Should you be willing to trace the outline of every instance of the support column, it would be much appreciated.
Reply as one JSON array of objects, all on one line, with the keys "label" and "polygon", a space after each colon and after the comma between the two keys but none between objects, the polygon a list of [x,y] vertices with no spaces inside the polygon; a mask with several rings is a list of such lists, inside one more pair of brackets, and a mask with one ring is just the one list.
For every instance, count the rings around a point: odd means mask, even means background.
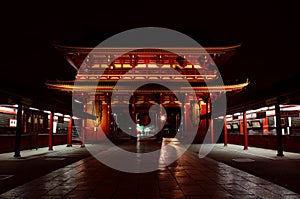
[{"label": "support column", "polygon": [[209,111],[208,109],[209,107],[208,102],[209,104],[209,97],[206,102],[206,114],[205,112],[206,116],[206,128],[208,131],[209,125],[209,119],[208,115]]},{"label": "support column", "polygon": [[275,104],[276,123],[277,142],[277,156],[281,156],[280,157],[284,156],[283,153],[283,149],[282,136],[281,119],[280,106],[278,102],[277,104]]},{"label": "support column", "polygon": [[263,127],[263,135],[268,135],[268,118],[266,117],[262,119]]},{"label": "support column", "polygon": [[49,140],[48,145],[49,149],[47,150],[53,150],[53,123],[54,113],[55,112],[51,111],[50,115],[49,134]]},{"label": "support column", "polygon": [[[85,130],[86,132],[86,126],[85,128],[86,124],[86,119],[84,118],[82,118],[82,122],[81,135],[81,147],[85,147],[85,132],[86,134]],[[88,111],[86,110],[87,108],[87,104],[85,101],[84,108],[84,112]]]},{"label": "support column", "polygon": [[243,114],[243,125],[244,139],[244,150],[247,150],[248,148],[248,133],[247,124],[246,111],[244,111]]},{"label": "support column", "polygon": [[81,135],[81,147],[85,147],[85,127],[86,123],[84,118],[82,118],[82,122]]},{"label": "support column", "polygon": [[[134,123],[137,125],[138,123],[136,111],[135,102],[135,96],[132,96],[132,105],[131,114],[131,118],[132,118]],[[135,133],[136,137],[138,136],[138,132],[137,128],[133,128],[135,129]]]},{"label": "support column", "polygon": [[243,121],[243,119],[239,119],[239,125],[240,129],[239,127],[240,135],[244,135]]},{"label": "support column", "polygon": [[184,130],[183,132],[184,136],[187,136],[188,132],[188,118],[189,120],[188,116],[188,112],[189,112],[187,104],[188,102],[188,95],[189,94],[185,93],[184,98]]},{"label": "support column", "polygon": [[159,98],[159,107],[160,105],[158,121],[159,126],[158,129],[161,129],[160,132],[157,133],[156,139],[158,140],[162,140],[164,135],[163,128],[162,116],[163,112],[163,97],[164,97],[162,93],[160,93]]},{"label": "support column", "polygon": [[228,132],[226,122],[226,116],[224,116],[224,146],[227,146],[228,142]]},{"label": "support column", "polygon": [[215,138],[214,137],[214,120],[215,119],[211,118],[210,127],[211,139],[211,143],[214,143]]},{"label": "support column", "polygon": [[17,126],[16,130],[15,145],[15,150],[14,157],[21,157],[20,153],[21,143],[21,135],[23,130],[22,123],[22,104],[20,103],[18,104],[17,119]]},{"label": "support column", "polygon": [[[107,118],[106,116],[107,120],[107,126],[106,128],[108,132],[107,134],[108,136],[111,132],[110,131],[110,126],[112,121],[110,116],[111,116],[112,111],[111,104],[111,94],[109,93],[106,94],[107,111]],[[101,121],[100,122],[101,124]]]},{"label": "support column", "polygon": [[[215,138],[214,123],[214,119],[212,118],[212,114],[210,117],[211,117],[210,120],[210,135],[212,145],[214,142],[215,144]],[[212,109],[211,104],[211,99],[209,105],[210,109],[210,113]]]},{"label": "support column", "polygon": [[67,147],[72,147],[72,115],[70,115],[70,119],[68,124],[68,128],[67,141]]}]

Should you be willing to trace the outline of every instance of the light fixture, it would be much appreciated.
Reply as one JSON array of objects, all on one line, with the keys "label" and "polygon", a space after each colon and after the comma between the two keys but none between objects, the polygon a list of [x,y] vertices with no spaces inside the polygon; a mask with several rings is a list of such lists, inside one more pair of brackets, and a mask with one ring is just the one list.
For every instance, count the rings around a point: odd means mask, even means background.
[{"label": "light fixture", "polygon": [[107,57],[107,65],[108,65],[110,69],[114,69],[115,67],[114,59],[115,59],[113,55],[109,55],[105,56]]},{"label": "light fixture", "polygon": [[205,55],[198,57],[198,59],[197,59],[200,66],[202,68],[205,70],[214,70],[216,67],[215,63],[211,60],[213,59],[210,59],[210,55]]},{"label": "light fixture", "polygon": [[163,55],[160,54],[156,56],[156,64],[159,68],[160,67],[164,65],[163,59]]},{"label": "light fixture", "polygon": [[130,64],[133,68],[134,67],[138,65],[139,56],[138,56],[134,54],[133,54],[131,56],[130,54],[131,61],[130,59]]},{"label": "light fixture", "polygon": [[167,116],[163,115],[160,117],[161,121],[165,121],[166,119],[166,117]]}]

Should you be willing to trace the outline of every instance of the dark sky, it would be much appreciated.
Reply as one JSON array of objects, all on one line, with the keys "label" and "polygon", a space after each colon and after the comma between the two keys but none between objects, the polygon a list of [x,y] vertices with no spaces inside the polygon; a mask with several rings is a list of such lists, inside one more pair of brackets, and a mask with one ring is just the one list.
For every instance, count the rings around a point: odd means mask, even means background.
[{"label": "dark sky", "polygon": [[204,46],[210,45],[241,44],[242,46],[235,56],[220,69],[222,77],[226,80],[241,80],[249,78],[251,83],[248,89],[241,98],[245,100],[249,97],[262,96],[272,91],[283,90],[288,87],[296,87],[291,80],[299,79],[300,72],[298,59],[299,55],[299,10],[295,3],[284,3],[267,0],[263,1],[256,0],[252,1],[228,0],[190,1],[166,0],[164,1],[84,1],[80,3],[73,1],[40,1],[40,3],[32,3],[24,2],[20,3],[12,2],[2,6],[1,19],[1,36],[2,56],[1,88],[17,90],[21,92],[46,95],[41,88],[44,84],[45,79],[69,79],[74,77],[76,73],[51,45],[55,42],[75,42],[91,40],[100,42],[116,33],[133,28],[151,26],[168,28],[180,31],[190,36]]}]

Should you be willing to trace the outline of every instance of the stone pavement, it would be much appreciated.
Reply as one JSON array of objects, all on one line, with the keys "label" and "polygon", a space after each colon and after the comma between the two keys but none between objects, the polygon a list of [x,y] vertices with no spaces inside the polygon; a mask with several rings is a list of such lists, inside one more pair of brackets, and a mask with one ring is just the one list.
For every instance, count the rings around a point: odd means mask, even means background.
[{"label": "stone pavement", "polygon": [[54,146],[52,151],[48,151],[48,147],[39,148],[38,150],[33,149],[31,150],[25,150],[21,151],[21,157],[15,158],[13,152],[0,154],[0,194],[5,192],[18,186],[31,181],[32,180],[45,175],[60,168],[64,167],[78,161],[82,159],[90,156],[89,150],[88,152],[86,148],[81,148],[80,145],[73,145],[73,147],[66,147],[66,143],[65,145],[59,145]]},{"label": "stone pavement", "polygon": [[[284,156],[282,157],[277,156],[277,150],[264,149],[255,147],[249,147],[248,150],[244,150],[244,146],[229,144],[225,147],[221,144],[216,144],[211,152],[206,156],[217,161],[231,166],[267,180],[300,194],[300,179],[299,181],[300,172],[299,168],[300,164],[300,153],[284,152]],[[197,144],[192,144],[194,145],[189,150],[198,153],[201,145]]]},{"label": "stone pavement", "polygon": [[[248,147],[248,150],[244,150],[244,146],[240,145],[230,144],[226,145],[225,148],[223,143],[216,143],[213,149],[215,151],[224,151],[232,153],[240,154],[244,154],[249,156],[250,157],[257,157],[274,160],[280,160],[280,161],[284,160],[293,159],[295,160],[300,159],[300,153],[288,152],[285,151],[283,152],[284,156],[282,157],[277,156],[277,150],[259,148],[257,147]],[[199,146],[200,148],[201,144],[194,144],[189,148],[194,151],[196,152],[199,151]]]},{"label": "stone pavement", "polygon": [[[188,151],[183,155],[177,161],[166,167],[158,169],[157,171],[138,174],[127,173],[115,170],[106,166],[91,156],[50,173],[2,194],[0,198],[28,198],[32,199],[37,198],[50,198],[54,199],[59,198],[73,198],[88,199],[99,198],[103,199],[108,198],[112,199],[127,198],[155,199],[156,198],[170,198],[174,199],[181,198],[189,199],[204,198],[290,198],[300,198],[300,195],[263,179],[234,168],[206,157],[200,159],[195,153]],[[178,143],[173,147],[181,147]],[[165,157],[169,154],[162,153]]]},{"label": "stone pavement", "polygon": [[43,147],[36,149],[38,150],[34,149],[22,150],[20,153],[21,157],[17,158],[14,157],[14,152],[0,153],[0,160],[10,160],[27,159],[31,159],[41,155],[52,155],[61,153],[62,151],[66,152],[67,151],[73,151],[77,149],[81,145],[73,145],[73,147],[66,147],[66,144],[62,145],[57,145],[53,146],[53,150],[49,150],[49,148],[47,147]]}]

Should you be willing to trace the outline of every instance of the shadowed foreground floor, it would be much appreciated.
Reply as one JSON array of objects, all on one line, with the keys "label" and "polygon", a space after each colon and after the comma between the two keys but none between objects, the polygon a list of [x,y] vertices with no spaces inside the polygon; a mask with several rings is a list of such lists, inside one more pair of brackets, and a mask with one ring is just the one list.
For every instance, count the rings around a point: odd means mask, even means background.
[{"label": "shadowed foreground floor", "polygon": [[[189,199],[202,198],[285,198],[300,198],[298,194],[268,181],[206,157],[200,159],[194,152],[188,151],[172,164],[152,172],[137,174],[122,172],[108,167],[91,156],[54,171],[2,194],[0,198],[28,198],[32,199],[37,198],[78,198],[82,199],[87,198],[99,198],[103,199],[108,198],[139,198],[143,199],[166,198],[185,198]],[[150,140],[146,140],[139,144],[132,140],[125,143],[123,148],[134,151],[138,147],[143,147],[143,149],[151,150],[151,146],[157,149],[157,142]],[[163,144],[169,143],[178,150],[182,150],[181,144],[177,141],[173,139],[164,139]],[[160,163],[169,158],[167,153],[161,153],[159,160]]]}]

